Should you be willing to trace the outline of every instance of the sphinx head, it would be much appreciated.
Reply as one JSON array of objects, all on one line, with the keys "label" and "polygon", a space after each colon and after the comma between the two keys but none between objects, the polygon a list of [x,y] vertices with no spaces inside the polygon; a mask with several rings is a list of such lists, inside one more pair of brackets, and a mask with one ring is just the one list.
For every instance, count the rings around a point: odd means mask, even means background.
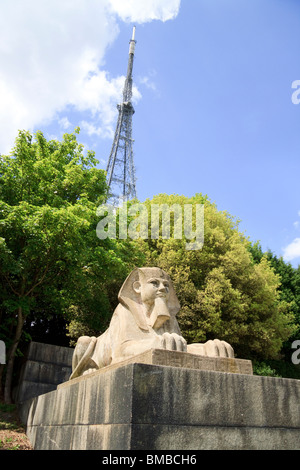
[{"label": "sphinx head", "polygon": [[[168,274],[158,267],[151,268],[137,268],[128,276],[121,289],[119,295],[119,301],[129,308],[135,314],[138,319],[137,323],[143,323],[157,329],[173,315],[176,315],[180,307],[178,300],[173,287],[172,282]],[[143,322],[142,316],[146,317]]]}]

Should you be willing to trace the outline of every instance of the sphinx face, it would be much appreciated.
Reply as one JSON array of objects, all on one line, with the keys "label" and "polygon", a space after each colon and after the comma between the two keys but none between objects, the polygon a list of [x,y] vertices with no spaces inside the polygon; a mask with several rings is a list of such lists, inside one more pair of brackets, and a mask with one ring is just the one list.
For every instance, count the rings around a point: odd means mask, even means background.
[{"label": "sphinx face", "polygon": [[158,298],[164,299],[166,303],[169,297],[169,283],[166,279],[157,277],[150,277],[149,279],[145,278],[135,282],[133,287],[136,293],[140,293],[141,297],[141,301],[145,304],[149,306],[153,305]]}]

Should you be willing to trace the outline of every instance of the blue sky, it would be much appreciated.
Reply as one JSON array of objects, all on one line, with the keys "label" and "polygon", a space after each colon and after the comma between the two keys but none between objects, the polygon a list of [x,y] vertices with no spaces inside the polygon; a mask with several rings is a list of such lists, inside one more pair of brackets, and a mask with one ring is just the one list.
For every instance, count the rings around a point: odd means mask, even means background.
[{"label": "blue sky", "polygon": [[55,0],[44,2],[33,0],[3,0],[0,28],[0,55],[2,66],[0,77],[1,113],[0,153],[8,153],[19,128],[42,130],[48,138],[61,138],[63,132],[72,132],[77,125],[81,126],[80,141],[95,152],[101,167],[105,169],[112,142],[117,116],[116,104],[120,101],[127,65],[129,40],[135,23],[137,41],[133,75],[135,87],[133,130],[138,198],[142,201],[159,193],[193,195],[200,192],[207,194],[220,210],[224,210],[241,220],[240,229],[253,241],[259,240],[264,250],[270,249],[297,267],[300,262],[300,104],[292,103],[292,83],[300,79],[299,55],[300,33],[300,0],[88,0]]}]

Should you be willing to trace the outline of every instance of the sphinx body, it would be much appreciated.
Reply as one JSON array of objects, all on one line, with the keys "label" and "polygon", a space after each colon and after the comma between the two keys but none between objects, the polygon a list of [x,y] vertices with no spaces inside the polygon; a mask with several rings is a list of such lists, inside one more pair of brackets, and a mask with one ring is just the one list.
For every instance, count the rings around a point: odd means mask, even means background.
[{"label": "sphinx body", "polygon": [[199,343],[188,345],[186,341],[182,336],[176,317],[180,306],[169,275],[160,268],[136,268],[127,278],[121,288],[118,296],[119,304],[114,312],[108,329],[99,337],[90,337],[84,336],[79,338],[73,355],[71,379],[83,375],[144,352],[150,349],[165,349],[186,352],[208,356],[215,356],[234,357],[234,351],[228,343],[218,340],[211,340],[203,344]]}]

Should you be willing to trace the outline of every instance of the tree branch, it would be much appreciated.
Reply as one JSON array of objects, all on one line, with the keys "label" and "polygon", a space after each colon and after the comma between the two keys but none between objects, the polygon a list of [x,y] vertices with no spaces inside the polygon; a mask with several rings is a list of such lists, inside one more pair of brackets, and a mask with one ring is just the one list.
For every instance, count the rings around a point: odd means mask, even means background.
[{"label": "tree branch", "polygon": [[48,263],[41,278],[37,283],[33,285],[25,295],[25,296],[29,296],[34,289],[43,282],[47,273],[49,268],[50,262],[48,262]]},{"label": "tree branch", "polygon": [[4,274],[4,276],[7,282],[13,293],[19,297],[20,296],[19,292],[16,291],[13,287],[9,279],[9,277]]}]

